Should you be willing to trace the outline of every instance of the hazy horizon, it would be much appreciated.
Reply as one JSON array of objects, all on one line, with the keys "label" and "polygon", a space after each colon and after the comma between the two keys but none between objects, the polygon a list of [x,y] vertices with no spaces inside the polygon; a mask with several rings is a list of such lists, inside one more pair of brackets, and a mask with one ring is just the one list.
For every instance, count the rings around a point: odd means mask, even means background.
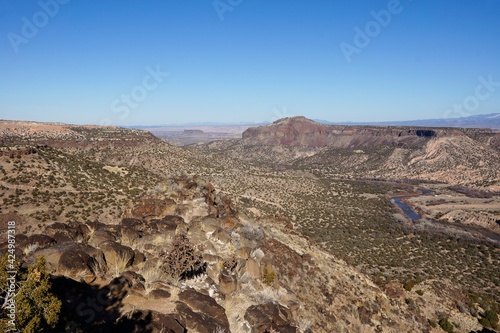
[{"label": "hazy horizon", "polygon": [[[74,123],[58,121],[42,121],[30,119],[8,119],[0,118],[0,121],[38,122],[43,123],[58,123],[70,125],[80,125],[84,126],[107,125],[129,128],[143,128],[166,127],[181,127],[179,128],[187,127],[234,126],[258,126],[272,123],[281,118],[278,118],[266,121],[242,122],[218,122],[212,121],[202,122],[194,121],[178,123],[151,123],[126,125],[108,124]],[[481,117],[483,121],[485,117],[491,115],[495,118],[500,118],[500,113],[492,113],[490,114],[481,114],[464,117],[435,118],[423,119],[412,119],[396,121],[391,120],[369,121],[341,121],[337,122],[326,119],[309,118],[303,115],[291,115],[285,116],[282,118],[293,117],[305,117],[313,121],[327,124],[364,125],[377,125],[384,126],[388,124],[395,124],[402,123],[402,126],[406,126],[404,123],[411,123],[407,126],[420,126],[418,122],[447,121],[453,122],[455,120],[456,125],[450,124],[451,126],[456,127],[462,124],[459,119],[464,119]],[[434,125],[421,125],[424,126],[439,127],[447,125],[432,124]],[[498,128],[495,126],[491,128]]]},{"label": "hazy horizon", "polygon": [[93,3],[64,0],[42,0],[35,2],[3,2],[0,6],[1,63],[0,114],[1,119],[127,126],[148,126],[156,124],[219,123],[260,123],[297,115],[334,122],[365,122],[452,118],[500,112],[500,21],[500,1],[494,0],[439,3],[406,0],[374,1],[318,1],[313,3],[261,2],[218,0],[192,4],[180,1],[124,1],[119,3]]}]

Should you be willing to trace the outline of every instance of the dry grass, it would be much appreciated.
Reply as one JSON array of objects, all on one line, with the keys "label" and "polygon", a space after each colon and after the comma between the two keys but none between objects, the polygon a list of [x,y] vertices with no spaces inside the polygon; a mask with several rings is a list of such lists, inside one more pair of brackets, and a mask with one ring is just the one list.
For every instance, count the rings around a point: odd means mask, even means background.
[{"label": "dry grass", "polygon": [[[159,260],[156,266],[148,266],[140,271],[140,274],[144,277],[145,281],[144,285],[146,293],[147,294],[153,290],[154,283],[159,282],[166,282],[169,278],[168,276],[162,268]],[[176,285],[175,281],[169,280],[170,284],[175,286]]]},{"label": "dry grass", "polygon": [[111,267],[114,272],[114,277],[118,277],[123,272],[130,266],[132,259],[132,258],[129,254],[125,252],[120,252],[116,257],[115,261],[111,263],[110,262]]},{"label": "dry grass", "polygon": [[226,329],[219,325],[217,325],[217,326],[213,333],[229,333],[226,330]]},{"label": "dry grass", "polygon": [[39,244],[37,243],[33,244],[31,244],[24,248],[23,253],[26,255],[24,256],[29,256],[30,254],[34,252],[39,248]]}]

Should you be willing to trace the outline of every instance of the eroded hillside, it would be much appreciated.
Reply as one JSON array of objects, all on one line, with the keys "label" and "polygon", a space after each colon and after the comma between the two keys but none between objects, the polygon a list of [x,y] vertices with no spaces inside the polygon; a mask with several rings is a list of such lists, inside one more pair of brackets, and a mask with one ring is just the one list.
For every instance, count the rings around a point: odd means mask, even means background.
[{"label": "eroded hillside", "polygon": [[[393,286],[399,291],[391,298],[365,276],[294,231],[286,219],[273,217],[251,218],[240,216],[229,201],[203,180],[182,177],[162,181],[139,195],[127,198],[127,202],[119,202],[122,218],[109,218],[107,223],[90,219],[95,208],[82,211],[81,216],[51,216],[37,221],[37,228],[31,228],[31,219],[24,219],[25,232],[17,236],[16,256],[23,262],[30,264],[39,256],[44,256],[51,274],[54,292],[63,302],[59,328],[107,331],[122,328],[128,331],[175,332],[262,332],[272,330],[279,332],[338,332],[360,329],[390,332],[425,330],[429,325],[422,313],[411,310],[404,300],[405,291],[399,286]],[[49,166],[58,165],[59,158],[69,156],[53,149],[47,157]],[[27,203],[21,199],[18,212],[5,217],[22,222]],[[113,184],[113,173],[100,173],[100,182]],[[93,296],[100,302],[100,310],[90,312]],[[30,154],[19,157],[2,156],[2,160],[11,159],[22,161]],[[52,198],[60,190],[56,187],[46,187]],[[61,167],[57,175],[65,176],[73,171]],[[104,202],[103,198],[89,198],[91,203]],[[470,318],[466,327],[479,327]],[[53,203],[40,203],[40,209],[45,209]],[[2,248],[6,249],[7,242],[3,239]],[[69,197],[67,192],[56,197]]]},{"label": "eroded hillside", "polygon": [[[0,159],[5,174],[1,181],[3,197],[2,214],[4,220],[17,219],[27,238],[20,240],[19,256],[31,261],[37,252],[50,257],[49,267],[55,276],[54,285],[82,288],[95,295],[101,290],[118,293],[112,298],[117,311],[101,313],[107,326],[112,321],[127,325],[141,325],[159,331],[174,320],[178,330],[212,332],[214,327],[233,332],[259,332],[272,329],[281,332],[328,332],[379,331],[395,332],[438,331],[445,318],[461,333],[480,329],[479,319],[486,309],[498,310],[498,268],[500,255],[498,245],[480,238],[466,238],[445,232],[431,232],[422,225],[411,225],[389,201],[389,194],[415,192],[417,184],[376,182],[360,179],[339,179],[330,175],[325,162],[310,163],[327,149],[301,148],[313,157],[308,161],[292,147],[272,146],[276,158],[282,158],[282,151],[295,157],[267,164],[265,159],[248,162],[251,157],[238,141],[212,143],[207,146],[184,148],[170,146],[146,132],[111,128],[69,127],[47,137],[42,134],[20,136],[30,124],[18,125],[3,134],[3,153]],[[177,261],[183,258],[175,248],[185,249],[197,274],[176,271],[174,278],[168,276]],[[72,269],[59,255],[67,251],[85,252],[90,255]],[[266,153],[267,146],[253,146],[254,152]],[[88,322],[78,316],[74,324],[86,326]],[[37,188],[35,195],[22,187]],[[62,297],[71,300],[72,295],[59,292]],[[235,150],[227,151],[218,148],[233,146]],[[63,315],[75,318],[71,311]],[[200,321],[211,325],[204,329]],[[23,178],[25,170],[32,176]],[[427,145],[433,139],[423,138]],[[365,153],[356,152],[356,159]],[[211,306],[200,308],[201,303]]]}]

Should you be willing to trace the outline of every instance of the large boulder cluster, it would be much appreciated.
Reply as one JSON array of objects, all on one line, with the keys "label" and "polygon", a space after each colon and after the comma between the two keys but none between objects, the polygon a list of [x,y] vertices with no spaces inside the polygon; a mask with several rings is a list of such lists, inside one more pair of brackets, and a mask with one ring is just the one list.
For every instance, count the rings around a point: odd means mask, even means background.
[{"label": "large boulder cluster", "polygon": [[[41,256],[45,257],[49,273],[53,276],[56,293],[63,299],[63,319],[82,327],[95,325],[103,327],[111,321],[125,325],[126,320],[134,318],[137,331],[147,327],[152,332],[228,332],[242,330],[250,332],[262,332],[273,329],[279,332],[296,332],[296,322],[285,302],[281,305],[276,299],[255,300],[248,294],[238,310],[227,306],[231,300],[248,292],[249,288],[254,291],[280,288],[271,257],[264,252],[266,235],[259,225],[243,222],[229,200],[215,191],[213,185],[186,179],[178,179],[158,188],[130,203],[122,219],[115,224],[105,224],[98,221],[74,222],[68,223],[54,222],[45,226],[43,233],[22,237],[18,247],[19,254],[28,266]],[[97,307],[99,322],[93,321],[89,323],[80,308],[91,307],[93,297],[105,305]]]}]

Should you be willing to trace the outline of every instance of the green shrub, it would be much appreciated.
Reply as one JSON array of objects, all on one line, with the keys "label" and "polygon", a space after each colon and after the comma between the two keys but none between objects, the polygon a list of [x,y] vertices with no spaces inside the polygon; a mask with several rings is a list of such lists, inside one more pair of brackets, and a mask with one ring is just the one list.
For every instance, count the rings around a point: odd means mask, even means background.
[{"label": "green shrub", "polygon": [[441,318],[438,323],[439,325],[445,332],[452,333],[454,332],[454,328],[452,324],[448,321],[448,318]]},{"label": "green shrub", "polygon": [[268,267],[264,268],[261,278],[262,282],[268,286],[271,286],[274,281],[275,277],[275,272],[272,270],[266,268]]},{"label": "green shrub", "polygon": [[416,281],[414,280],[410,280],[406,281],[403,285],[404,289],[408,291],[411,291],[415,285],[416,283]]},{"label": "green shrub", "polygon": [[485,327],[494,328],[496,328],[499,322],[499,318],[498,315],[495,311],[491,310],[487,310],[484,314],[481,315],[482,318],[479,319],[479,323]]},{"label": "green shrub", "polygon": [[[16,311],[15,322],[21,333],[32,333],[36,332],[49,331],[54,328],[58,321],[61,305],[61,301],[50,292],[51,285],[49,279],[49,275],[46,271],[46,265],[44,257],[39,257],[35,264],[29,267],[26,275],[19,272],[17,278],[21,280],[15,296]],[[3,269],[0,273],[0,283],[6,286],[8,276]],[[0,328],[5,329],[4,314],[2,312],[2,320],[0,320]],[[7,256],[1,259],[2,267],[7,267]]]}]

